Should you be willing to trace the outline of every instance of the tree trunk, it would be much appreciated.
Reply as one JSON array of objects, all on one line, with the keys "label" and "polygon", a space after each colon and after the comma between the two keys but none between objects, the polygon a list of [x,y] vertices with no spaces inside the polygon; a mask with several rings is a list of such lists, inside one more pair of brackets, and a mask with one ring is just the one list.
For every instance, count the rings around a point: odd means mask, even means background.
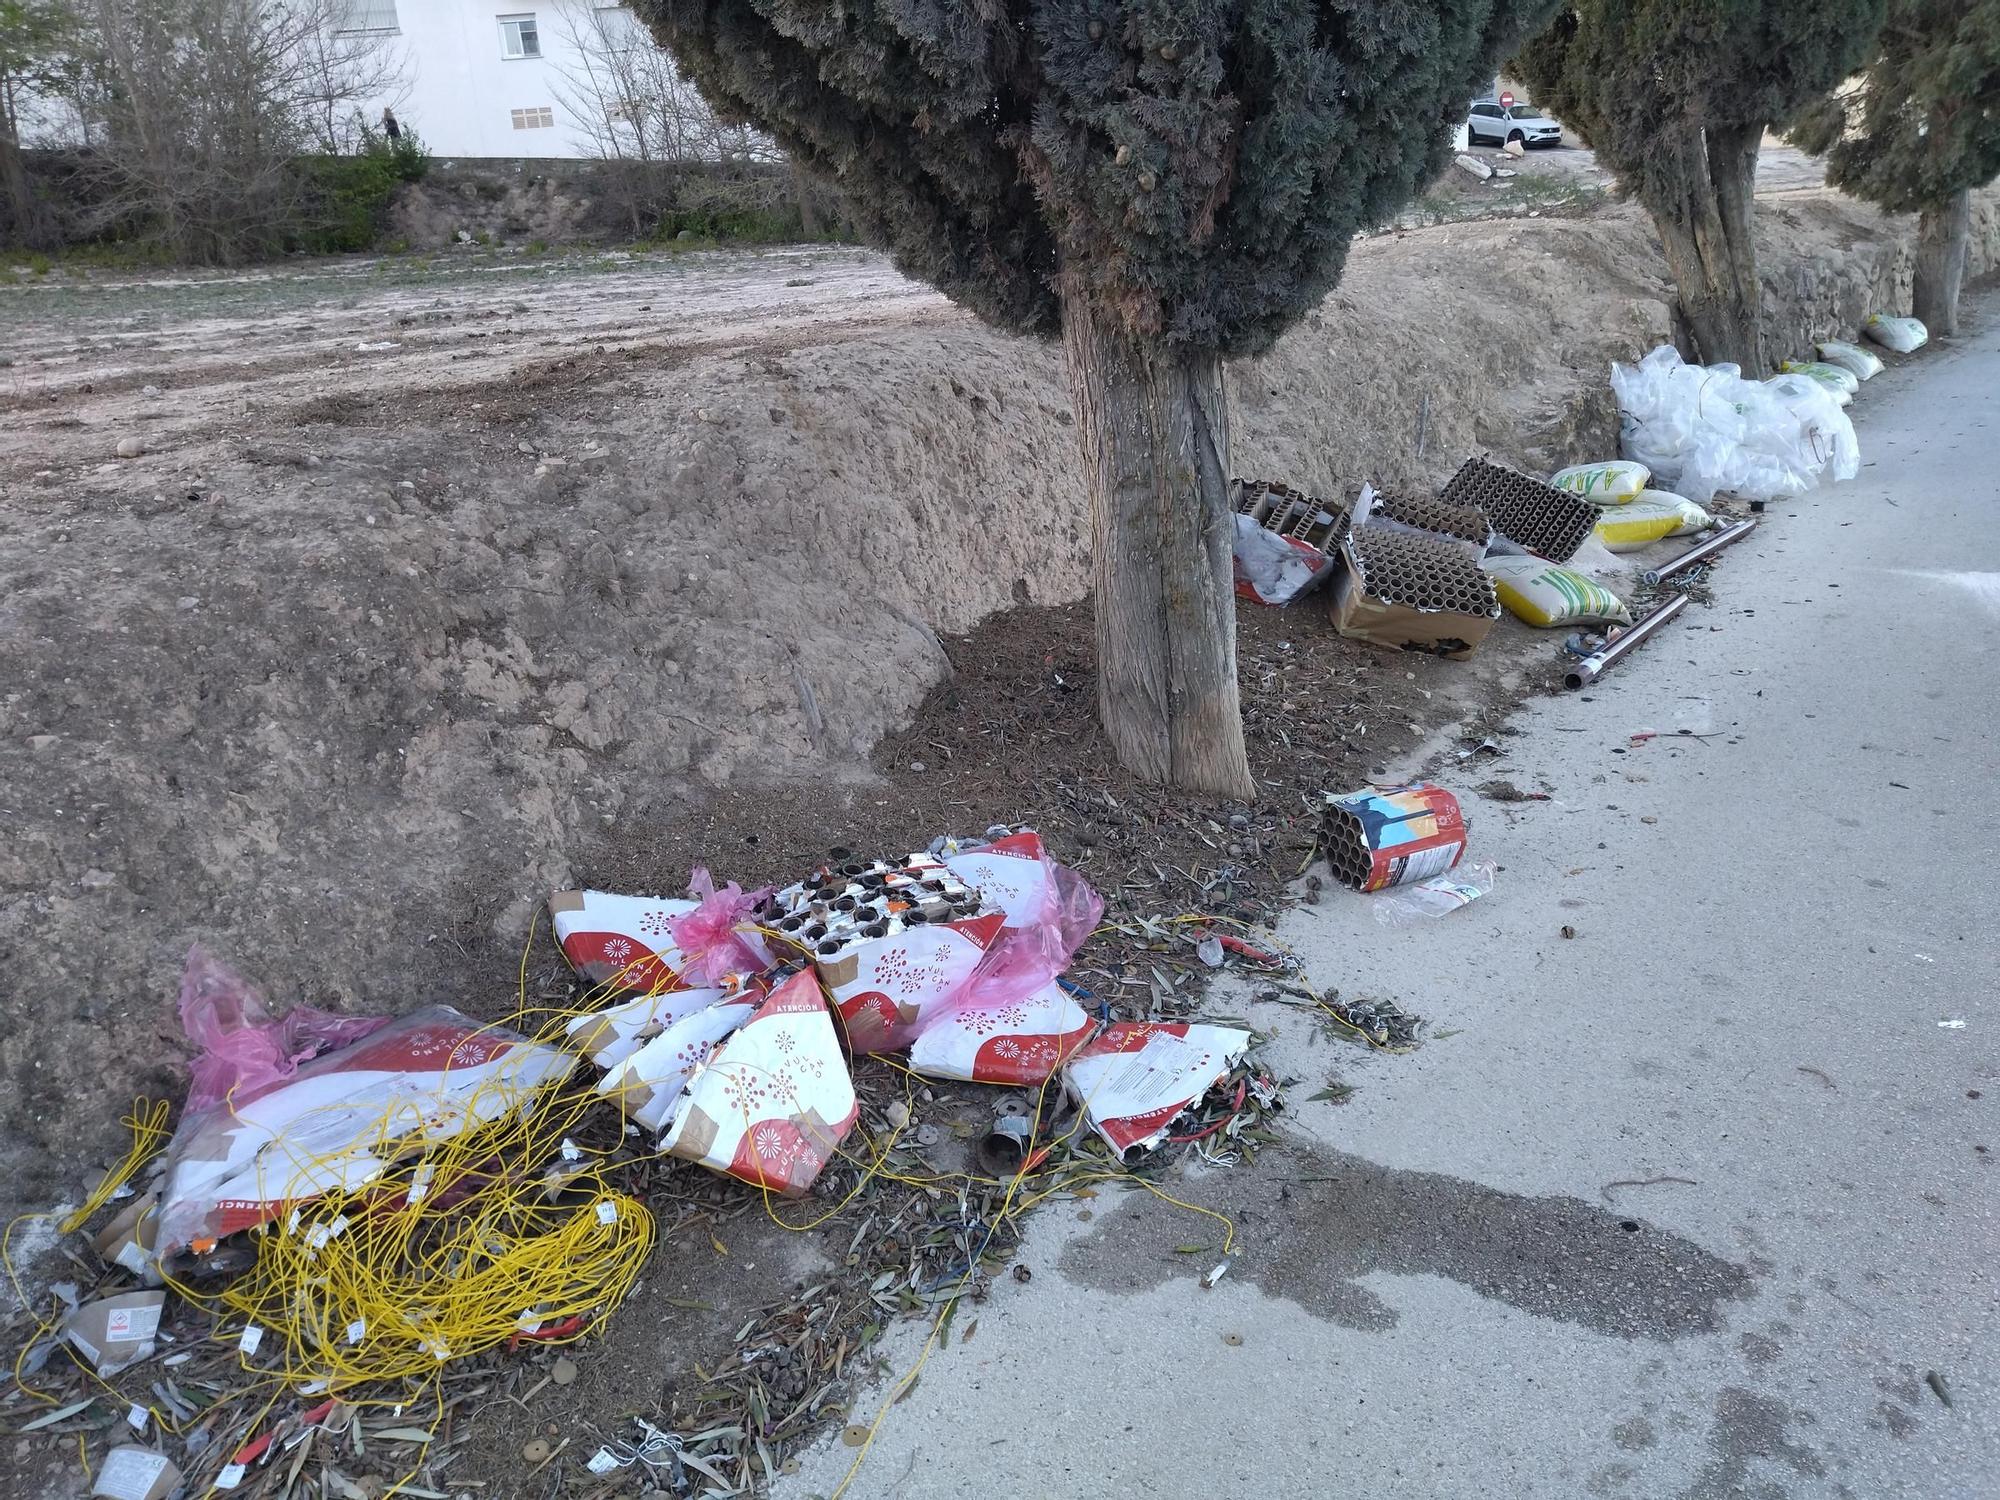
[{"label": "tree trunk", "polygon": [[1922,212],[1914,275],[1913,313],[1934,337],[1957,333],[1958,299],[1968,256],[1971,208],[1970,190],[1962,190],[1943,203]]},{"label": "tree trunk", "polygon": [[802,235],[809,240],[820,238],[820,227],[813,199],[812,183],[797,163],[791,165],[791,179],[793,192],[800,218]]},{"label": "tree trunk", "polygon": [[1063,326],[1071,392],[1092,501],[1099,715],[1119,762],[1142,777],[1183,789],[1246,799],[1255,794],[1245,750],[1237,684],[1226,402],[1220,357],[1173,348],[1125,333],[1113,316],[1072,294],[1064,299]]},{"label": "tree trunk", "polygon": [[1765,374],[1761,340],[1761,298],[1754,244],[1754,175],[1762,134],[1761,126],[1729,130],[1693,131],[1678,147],[1663,144],[1660,151],[1676,169],[1658,201],[1648,201],[1676,285],[1689,356],[1700,363],[1734,362],[1749,379]]},{"label": "tree trunk", "polygon": [[9,123],[0,121],[0,192],[4,193],[13,240],[28,248],[43,248],[47,241],[48,219],[45,208],[35,195],[18,142]]}]

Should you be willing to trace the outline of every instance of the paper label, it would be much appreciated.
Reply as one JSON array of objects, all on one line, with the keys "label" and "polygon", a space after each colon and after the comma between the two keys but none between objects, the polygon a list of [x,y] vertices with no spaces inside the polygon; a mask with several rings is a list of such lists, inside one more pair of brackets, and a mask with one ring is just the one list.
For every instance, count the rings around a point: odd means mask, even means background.
[{"label": "paper label", "polygon": [[245,1477],[247,1470],[245,1464],[231,1463],[223,1468],[217,1475],[213,1483],[215,1489],[227,1491],[236,1489]]},{"label": "paper label", "polygon": [[599,1221],[607,1226],[615,1224],[618,1218],[618,1213],[614,1204],[607,1200],[599,1202],[596,1206],[596,1215]]},{"label": "paper label", "polygon": [[150,1253],[145,1250],[135,1241],[128,1240],[119,1249],[114,1259],[116,1264],[137,1276],[144,1276],[150,1268],[152,1260]]},{"label": "paper label", "polygon": [[152,1339],[158,1328],[162,1307],[156,1304],[151,1306],[110,1310],[107,1315],[106,1336],[111,1342],[141,1342]]},{"label": "paper label", "polygon": [[134,1403],[129,1407],[126,1419],[128,1424],[136,1432],[143,1432],[151,1415],[147,1407]]},{"label": "paper label", "polygon": [[102,1363],[102,1352],[88,1339],[78,1331],[71,1329],[66,1333],[73,1345],[83,1352],[93,1365]]},{"label": "paper label", "polygon": [[168,1467],[168,1459],[163,1455],[135,1447],[120,1447],[111,1451],[98,1471],[92,1493],[107,1500],[142,1500]]},{"label": "paper label", "polygon": [[1138,1052],[1129,1055],[1100,1085],[1099,1103],[1122,1114],[1141,1114],[1188,1098],[1191,1071],[1199,1064],[1205,1049],[1185,1038],[1158,1031],[1148,1038]]},{"label": "paper label", "polygon": [[1429,878],[1453,868],[1463,850],[1462,843],[1427,850],[1392,861],[1391,869],[1401,868],[1400,878],[1392,880],[1391,884],[1404,884]]},{"label": "paper label", "polygon": [[366,1331],[366,1319],[356,1319],[347,1326],[346,1335],[349,1344],[358,1344]]},{"label": "paper label", "polygon": [[246,1358],[256,1354],[264,1334],[264,1329],[257,1325],[251,1324],[244,1328],[239,1339],[239,1352]]},{"label": "paper label", "polygon": [[572,1139],[564,1138],[561,1143],[560,1154],[564,1160],[573,1162],[581,1159],[582,1153],[580,1149]]},{"label": "paper label", "polygon": [[617,1459],[606,1449],[600,1448],[587,1462],[587,1467],[593,1474],[604,1475],[620,1467]]}]

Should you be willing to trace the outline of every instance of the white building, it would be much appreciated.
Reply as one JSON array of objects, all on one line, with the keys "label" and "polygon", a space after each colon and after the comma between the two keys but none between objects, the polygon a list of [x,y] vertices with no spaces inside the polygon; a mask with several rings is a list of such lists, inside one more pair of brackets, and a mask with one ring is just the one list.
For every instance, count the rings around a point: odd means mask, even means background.
[{"label": "white building", "polygon": [[606,120],[586,118],[601,111],[614,115],[616,92],[591,84],[607,57],[627,48],[654,48],[652,37],[624,6],[588,0],[550,0],[531,6],[499,0],[340,0],[336,34],[381,47],[399,63],[402,85],[395,97],[371,102],[369,115],[389,104],[401,123],[413,128],[433,155],[446,158],[593,157],[603,154]]}]

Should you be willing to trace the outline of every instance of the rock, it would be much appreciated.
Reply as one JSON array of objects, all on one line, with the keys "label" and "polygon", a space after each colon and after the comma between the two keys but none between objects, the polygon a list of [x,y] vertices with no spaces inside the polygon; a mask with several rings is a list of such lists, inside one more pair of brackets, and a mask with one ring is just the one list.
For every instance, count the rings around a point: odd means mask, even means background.
[{"label": "rock", "polygon": [[148,384],[141,388],[142,397],[155,398],[162,394],[161,388],[156,385]]},{"label": "rock", "polygon": [[117,457],[128,459],[139,457],[145,453],[146,445],[143,438],[135,434],[129,434],[119,439],[116,448]]},{"label": "rock", "polygon": [[684,242],[693,241],[696,237],[692,230],[684,229],[677,233],[675,237],[677,241]]},{"label": "rock", "polygon": [[456,231],[455,237],[457,242],[461,244],[469,244],[473,243],[474,239],[473,235],[467,230],[461,228]]},{"label": "rock", "polygon": [[1465,153],[1461,153],[1455,156],[1456,164],[1478,180],[1486,180],[1492,177],[1493,169],[1487,163],[1476,157]]},{"label": "rock", "polygon": [[59,737],[52,734],[36,734],[28,737],[26,742],[32,751],[39,752],[54,748],[59,742]]},{"label": "rock", "polygon": [[566,1358],[558,1358],[551,1370],[551,1378],[557,1386],[567,1386],[575,1381],[578,1371],[574,1362]]},{"label": "rock", "polygon": [[526,440],[523,440],[517,443],[517,451],[523,454],[532,455],[536,452],[534,445]]},{"label": "rock", "polygon": [[199,596],[189,595],[179,597],[176,602],[176,609],[182,612],[191,612],[200,606],[201,600]]},{"label": "rock", "polygon": [[90,868],[80,877],[79,884],[86,892],[99,892],[107,890],[116,884],[118,878],[114,873],[96,868]]},{"label": "rock", "polygon": [[885,1108],[885,1116],[892,1129],[901,1130],[909,1124],[911,1113],[908,1104],[901,1100],[894,1100]]},{"label": "rock", "polygon": [[1517,159],[1524,157],[1526,148],[1523,142],[1519,140],[1509,140],[1503,148],[1506,154]]}]

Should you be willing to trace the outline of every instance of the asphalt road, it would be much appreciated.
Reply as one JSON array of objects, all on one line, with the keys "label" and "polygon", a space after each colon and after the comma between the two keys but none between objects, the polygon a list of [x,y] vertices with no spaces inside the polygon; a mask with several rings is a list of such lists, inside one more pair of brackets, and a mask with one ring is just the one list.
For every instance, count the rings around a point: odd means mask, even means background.
[{"label": "asphalt road", "polygon": [[[1477,853],[1502,865],[1495,893],[1454,917],[1395,932],[1374,923],[1366,899],[1334,891],[1288,926],[1319,984],[1396,997],[1439,1033],[1413,1057],[1385,1058],[1317,1038],[1300,1011],[1251,1006],[1292,1086],[1294,1145],[1240,1169],[1181,1177],[1175,1189],[1232,1217],[1240,1260],[1213,1292],[1194,1279],[1220,1256],[1221,1226],[1130,1192],[1055,1207],[1039,1216],[1023,1255],[1034,1276],[963,1310],[845,1491],[854,1497],[1237,1496],[1718,1497],[1973,1500],[2000,1488],[2000,1106],[1995,790],[2000,787],[2000,549],[1992,476],[2000,470],[2000,321],[1867,386],[1855,406],[1866,465],[1859,480],[1774,512],[1717,570],[1715,607],[1700,608],[1590,693],[1529,705],[1502,759],[1452,770],[1462,789],[1505,778],[1551,802],[1468,801]],[[857,1455],[836,1438],[810,1456],[780,1496],[832,1495]],[[898,1372],[918,1358],[923,1329],[901,1329],[888,1346]],[[1306,1098],[1335,1076],[1359,1089],[1344,1107]],[[855,1414],[872,1423],[886,1390],[876,1389]]]}]

